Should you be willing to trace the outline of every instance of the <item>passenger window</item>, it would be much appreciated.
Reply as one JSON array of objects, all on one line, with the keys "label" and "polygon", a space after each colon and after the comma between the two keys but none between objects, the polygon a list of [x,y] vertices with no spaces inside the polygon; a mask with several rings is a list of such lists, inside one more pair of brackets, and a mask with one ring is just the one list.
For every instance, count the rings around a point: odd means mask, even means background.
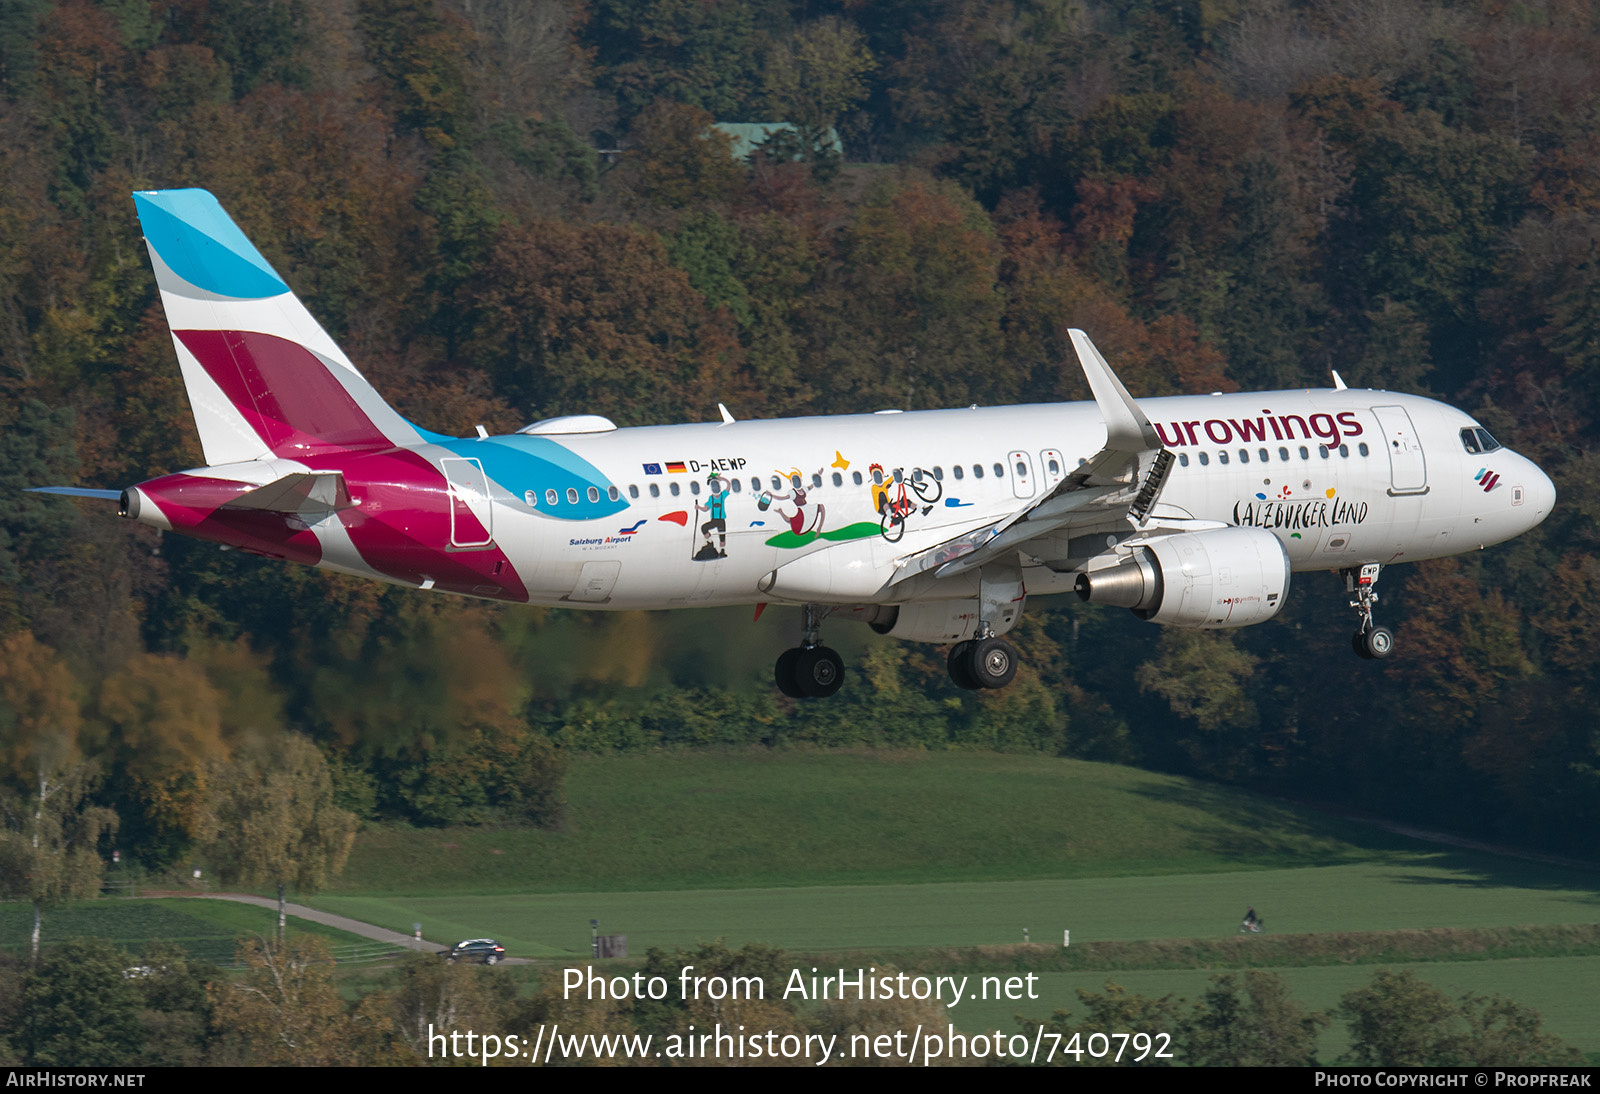
[{"label": "passenger window", "polygon": [[1060,475],[1060,466],[1057,460],[1052,457],[1048,462],[1048,470],[1051,475]]},{"label": "passenger window", "polygon": [[790,476],[791,489],[799,490],[802,486],[802,482],[801,478],[797,473]]},{"label": "passenger window", "polygon": [[531,507],[537,507],[537,491],[530,490],[525,492],[525,503]]},{"label": "passenger window", "polygon": [[783,486],[783,481],[781,477],[777,475],[773,475],[771,479],[772,490],[777,491],[781,490]]},{"label": "passenger window", "polygon": [[1330,455],[1330,449],[1325,445],[1319,445],[1318,450],[1320,457],[1324,459],[1328,459]]},{"label": "passenger window", "polygon": [[638,499],[640,495],[639,487],[635,484],[631,484],[629,487],[629,495],[631,499]]},{"label": "passenger window", "polygon": [[933,478],[937,481],[943,481],[943,473],[942,466],[938,465],[935,465],[932,471]]},{"label": "passenger window", "polygon": [[653,498],[658,498],[660,495],[660,489],[659,485],[655,483],[648,484],[649,495]]},{"label": "passenger window", "polygon": [[1358,452],[1363,457],[1369,456],[1370,452],[1369,446],[1364,441],[1358,445]]},{"label": "passenger window", "polygon": [[861,472],[857,471],[852,473],[852,478],[853,484],[858,486],[863,484],[863,476]]},{"label": "passenger window", "polygon": [[1286,462],[1290,460],[1289,450],[1285,447],[1279,447],[1279,459],[1284,462]]},{"label": "passenger window", "polygon": [[872,478],[875,485],[882,485],[885,480],[883,472],[881,469],[876,469],[872,471]]},{"label": "passenger window", "polygon": [[921,483],[924,479],[924,475],[921,468],[915,468],[912,472],[912,480],[917,483]]},{"label": "passenger window", "polygon": [[587,489],[588,499],[590,503],[598,503],[600,497],[598,488],[592,486]]},{"label": "passenger window", "polygon": [[1219,452],[1218,458],[1219,463],[1225,465],[1229,463],[1229,455],[1226,450]]},{"label": "passenger window", "polygon": [[839,472],[835,471],[832,475],[832,482],[835,487],[842,487],[843,483],[843,475]]},{"label": "passenger window", "polygon": [[758,495],[761,491],[761,484],[759,478],[753,476],[750,481],[752,493],[757,493]]},{"label": "passenger window", "polygon": [[996,478],[1002,478],[1004,474],[1004,469],[1003,464],[997,462],[993,466],[993,471]]},{"label": "passenger window", "polygon": [[1349,447],[1345,444],[1341,444],[1337,447],[1342,458],[1348,458],[1349,454]]},{"label": "passenger window", "polygon": [[1187,453],[1179,453],[1178,458],[1180,467],[1188,467],[1190,462]]},{"label": "passenger window", "polygon": [[964,477],[964,470],[962,466],[958,464],[953,466],[953,475],[955,480],[962,480]]},{"label": "passenger window", "polygon": [[975,464],[973,467],[973,474],[974,478],[979,479],[983,478],[984,474],[983,468],[981,464]]},{"label": "passenger window", "polygon": [[1302,445],[1303,446],[1299,446],[1299,457],[1303,460],[1310,460],[1309,452],[1307,447]]},{"label": "passenger window", "polygon": [[679,496],[681,492],[679,483],[675,482],[671,482],[669,485],[669,493],[675,497]]},{"label": "passenger window", "polygon": [[1269,462],[1270,458],[1269,449],[1263,448],[1259,450],[1258,454],[1260,462]]},{"label": "passenger window", "polygon": [[548,505],[553,506],[558,505],[558,493],[554,488],[546,490],[546,500]]},{"label": "passenger window", "polygon": [[566,491],[567,501],[571,504],[576,504],[579,500],[579,495],[577,489],[569,487]]},{"label": "passenger window", "polygon": [[1208,454],[1204,452],[1200,452],[1198,455],[1198,459],[1201,466],[1209,466],[1209,458]]},{"label": "passenger window", "polygon": [[701,492],[701,483],[697,480],[691,480],[689,485],[691,494],[697,497]]},{"label": "passenger window", "polygon": [[812,475],[812,483],[814,489],[820,489],[824,483],[820,472]]},{"label": "passenger window", "polygon": [[1239,449],[1239,459],[1242,464],[1249,462],[1249,453],[1247,449]]},{"label": "passenger window", "polygon": [[610,501],[615,502],[620,500],[620,490],[614,485],[608,487],[608,496]]},{"label": "passenger window", "polygon": [[742,481],[735,477],[736,478],[731,479],[731,489],[733,493],[742,493]]},{"label": "passenger window", "polygon": [[1027,475],[1025,463],[1018,461],[1015,466],[1015,471],[1018,478],[1026,478]]},{"label": "passenger window", "polygon": [[904,473],[902,468],[896,468],[892,473],[894,481],[898,484],[904,482]]}]

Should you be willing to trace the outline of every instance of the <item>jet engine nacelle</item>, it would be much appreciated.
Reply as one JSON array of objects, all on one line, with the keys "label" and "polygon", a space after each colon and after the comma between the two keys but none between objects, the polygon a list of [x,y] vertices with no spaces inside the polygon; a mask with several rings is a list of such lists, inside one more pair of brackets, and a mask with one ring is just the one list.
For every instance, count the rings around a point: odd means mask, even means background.
[{"label": "jet engine nacelle", "polygon": [[1162,536],[1134,548],[1130,557],[1117,564],[1080,573],[1074,588],[1084,601],[1128,607],[1143,619],[1162,624],[1205,629],[1239,627],[1260,623],[1276,615],[1286,598],[1291,576],[1290,560],[1281,542],[1268,531],[1247,526]]},{"label": "jet engine nacelle", "polygon": [[[877,606],[872,612],[872,617],[866,620],[875,632],[904,640],[946,644],[963,641],[978,636],[980,624],[980,601],[975,598],[929,601],[915,601],[898,605]],[[991,622],[991,632],[996,635],[1005,633],[1022,613],[1018,610]]]}]

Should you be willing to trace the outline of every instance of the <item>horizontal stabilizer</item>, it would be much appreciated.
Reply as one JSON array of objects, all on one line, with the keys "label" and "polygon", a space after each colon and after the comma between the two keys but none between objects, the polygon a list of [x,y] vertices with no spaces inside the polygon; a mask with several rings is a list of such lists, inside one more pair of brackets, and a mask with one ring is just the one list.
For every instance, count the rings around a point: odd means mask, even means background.
[{"label": "horizontal stabilizer", "polygon": [[100,499],[105,500],[120,500],[122,491],[116,490],[69,487],[46,487],[28,488],[26,492],[31,492]]},{"label": "horizontal stabilizer", "polygon": [[342,473],[335,472],[319,473],[292,473],[241,495],[227,503],[223,508],[302,514],[333,512],[353,507]]}]

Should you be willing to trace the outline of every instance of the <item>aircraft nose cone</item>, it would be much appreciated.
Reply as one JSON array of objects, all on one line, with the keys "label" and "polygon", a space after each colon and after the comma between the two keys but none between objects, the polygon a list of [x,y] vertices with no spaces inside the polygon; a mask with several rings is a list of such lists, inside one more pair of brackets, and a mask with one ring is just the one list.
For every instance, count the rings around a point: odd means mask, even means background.
[{"label": "aircraft nose cone", "polygon": [[1526,497],[1525,502],[1530,528],[1543,521],[1552,512],[1556,498],[1556,491],[1552,480],[1540,469],[1529,461],[1530,472],[1526,482]]}]

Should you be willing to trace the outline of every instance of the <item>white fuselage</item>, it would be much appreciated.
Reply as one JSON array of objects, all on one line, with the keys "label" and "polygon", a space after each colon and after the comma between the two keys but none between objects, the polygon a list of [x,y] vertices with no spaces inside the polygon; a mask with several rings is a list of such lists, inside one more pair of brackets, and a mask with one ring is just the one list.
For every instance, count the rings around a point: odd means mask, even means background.
[{"label": "white fuselage", "polygon": [[[475,512],[515,567],[533,603],[607,609],[648,609],[800,599],[822,603],[870,603],[976,595],[975,580],[928,578],[888,588],[898,560],[1011,514],[1102,449],[1107,435],[1095,402],[649,427],[544,435],[601,473],[600,505],[616,490],[615,512],[583,517],[587,501],[538,480],[499,481],[492,461],[482,461],[487,502],[477,494],[473,440],[419,447]],[[1155,512],[1163,518],[1261,526],[1280,538],[1295,571],[1430,559],[1496,544],[1532,527],[1551,511],[1554,488],[1534,463],[1504,448],[1475,454],[1460,435],[1473,419],[1436,400],[1377,391],[1340,389],[1147,399],[1139,404],[1178,459]],[[1116,526],[1034,544],[1023,553],[1029,593],[1069,591],[1076,568],[1119,534]],[[838,581],[788,598],[773,572],[818,551],[829,551]],[[323,564],[378,576],[350,555],[331,549]],[[894,542],[883,532],[885,507],[897,507],[901,519]],[[921,469],[921,495],[910,480]]]}]

